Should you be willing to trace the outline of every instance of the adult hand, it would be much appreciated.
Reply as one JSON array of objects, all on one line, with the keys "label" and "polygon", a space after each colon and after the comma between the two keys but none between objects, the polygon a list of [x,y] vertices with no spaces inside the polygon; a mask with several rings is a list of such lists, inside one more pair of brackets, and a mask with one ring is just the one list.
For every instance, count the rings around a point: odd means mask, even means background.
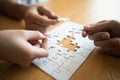
[{"label": "adult hand", "polygon": [[43,6],[35,6],[37,7],[32,7],[28,10],[26,11],[25,16],[25,21],[27,29],[34,30],[38,30],[43,33],[45,33],[48,26],[49,27],[51,25],[52,25],[58,22],[57,20],[58,16],[57,16],[51,11],[47,8]]},{"label": "adult hand", "polygon": [[[33,31],[21,30],[4,30],[0,31],[0,59],[9,61],[17,64],[24,67],[28,66],[35,58],[38,58],[47,57],[48,55],[47,43],[46,36],[45,36],[41,33],[37,31]],[[38,40],[42,40],[42,43],[38,43]]]},{"label": "adult hand", "polygon": [[91,40],[94,40],[94,42],[96,46],[101,47],[101,48],[105,53],[116,56],[120,56],[120,23],[118,21],[112,20],[108,20],[104,21],[101,21],[97,23],[89,25],[90,26],[85,26],[82,34],[83,36],[84,37],[88,35]]}]

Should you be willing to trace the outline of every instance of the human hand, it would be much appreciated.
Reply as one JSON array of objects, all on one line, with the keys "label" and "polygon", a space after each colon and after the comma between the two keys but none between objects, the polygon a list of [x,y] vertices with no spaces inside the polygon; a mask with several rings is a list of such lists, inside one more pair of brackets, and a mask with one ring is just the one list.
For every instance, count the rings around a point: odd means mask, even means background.
[{"label": "human hand", "polygon": [[101,50],[110,55],[119,56],[120,56],[120,23],[114,20],[105,20],[107,21],[102,21],[95,24],[89,25],[90,26],[85,26],[83,31],[82,33],[83,37],[87,36],[88,35],[91,40],[94,40],[94,44],[99,47],[101,47]]},{"label": "human hand", "polygon": [[[35,58],[39,58],[46,57],[48,56],[47,41],[46,36],[45,36],[41,33],[37,31],[33,31],[21,30],[3,30],[1,31],[0,32],[0,59],[12,62],[24,67],[28,66]],[[37,42],[39,41],[37,40],[42,40],[42,43],[41,44]]]},{"label": "human hand", "polygon": [[45,7],[43,6],[35,6],[37,7],[32,7],[28,10],[26,11],[25,16],[25,21],[27,29],[34,30],[38,30],[43,33],[45,33],[48,26],[49,27],[51,25],[52,25],[58,22],[57,20],[58,16],[57,16],[51,11]]}]

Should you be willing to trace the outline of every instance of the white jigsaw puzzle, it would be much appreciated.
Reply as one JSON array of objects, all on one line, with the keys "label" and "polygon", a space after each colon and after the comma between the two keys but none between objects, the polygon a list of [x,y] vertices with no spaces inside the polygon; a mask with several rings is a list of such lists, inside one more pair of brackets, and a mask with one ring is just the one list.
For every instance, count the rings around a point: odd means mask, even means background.
[{"label": "white jigsaw puzzle", "polygon": [[84,38],[83,38],[81,34],[82,34],[83,26],[79,24],[73,22],[67,21],[69,22],[65,22],[59,26],[48,33],[49,34],[48,39],[49,56],[46,58],[35,59],[33,62],[36,66],[44,71],[50,75],[54,78],[58,80],[69,80],[70,78],[73,74],[80,66],[85,60],[93,50],[95,47],[93,41],[89,40],[88,37]]}]

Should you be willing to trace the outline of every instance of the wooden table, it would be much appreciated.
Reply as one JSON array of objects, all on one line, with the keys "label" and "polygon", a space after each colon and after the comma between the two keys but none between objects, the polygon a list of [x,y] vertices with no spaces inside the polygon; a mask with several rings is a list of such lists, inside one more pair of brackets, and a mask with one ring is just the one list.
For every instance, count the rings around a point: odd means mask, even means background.
[{"label": "wooden table", "polygon": [[[115,19],[120,21],[120,8],[119,10],[120,4],[120,0],[50,0],[49,2],[43,3],[43,4],[47,6],[57,14],[63,17],[68,17],[72,20],[71,21],[82,24],[87,24],[95,22],[102,20],[109,19]],[[120,80],[120,59],[110,56],[105,55],[98,49],[100,48],[96,48],[86,60],[80,68],[79,66],[79,68],[71,78],[71,80]],[[53,80],[53,78],[48,75],[44,72],[33,65],[32,65],[27,68],[23,68],[17,65],[5,62],[0,62],[0,80]],[[18,21],[10,19],[6,17],[0,17],[0,29],[23,29],[25,28],[24,21]],[[53,28],[54,28],[54,26],[50,27]]]}]

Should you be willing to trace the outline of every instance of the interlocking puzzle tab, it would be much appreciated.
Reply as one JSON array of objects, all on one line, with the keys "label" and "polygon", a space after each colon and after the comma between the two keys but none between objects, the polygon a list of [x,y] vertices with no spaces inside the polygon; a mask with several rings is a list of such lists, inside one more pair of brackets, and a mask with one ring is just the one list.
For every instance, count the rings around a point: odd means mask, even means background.
[{"label": "interlocking puzzle tab", "polygon": [[82,32],[83,26],[79,24],[71,22],[66,22],[62,24],[48,33],[49,34],[48,38],[48,42],[49,56],[47,58],[35,59],[33,62],[35,65],[50,75],[54,78],[58,80],[69,80],[70,78],[74,73],[86,59],[93,50],[95,47],[93,43],[93,41],[89,40],[87,37],[85,38],[82,37]]}]

